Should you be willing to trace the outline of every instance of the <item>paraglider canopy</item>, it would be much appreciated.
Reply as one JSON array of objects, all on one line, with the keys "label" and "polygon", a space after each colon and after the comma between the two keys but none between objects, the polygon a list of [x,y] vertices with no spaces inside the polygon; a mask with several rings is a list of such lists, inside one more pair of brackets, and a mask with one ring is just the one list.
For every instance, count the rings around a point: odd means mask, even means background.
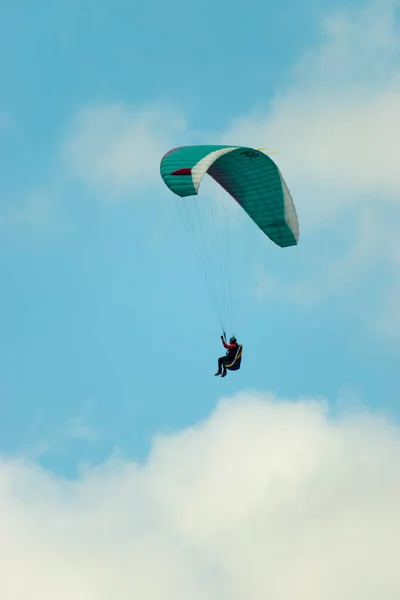
[{"label": "paraglider canopy", "polygon": [[263,152],[248,147],[219,145],[196,145],[175,148],[166,153],[161,161],[160,170],[164,182],[172,192],[182,197],[197,195],[204,175],[207,173],[238,202],[243,209],[265,234],[278,246],[285,247],[297,245],[299,237],[299,224],[292,197],[279,169],[273,160]]}]

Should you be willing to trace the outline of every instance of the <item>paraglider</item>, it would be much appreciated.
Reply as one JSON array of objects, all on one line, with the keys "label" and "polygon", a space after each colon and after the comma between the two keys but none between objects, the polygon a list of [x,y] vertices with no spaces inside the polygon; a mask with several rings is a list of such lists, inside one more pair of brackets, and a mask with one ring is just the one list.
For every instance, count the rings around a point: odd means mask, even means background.
[{"label": "paraglider", "polygon": [[236,337],[232,336],[229,341],[229,343],[225,342],[224,335],[221,335],[221,338],[223,345],[227,350],[226,355],[219,358],[218,361],[218,370],[214,375],[224,377],[227,375],[227,369],[234,371],[240,369],[242,354],[242,345],[238,344]]},{"label": "paraglider", "polygon": [[[296,210],[288,188],[277,165],[268,155],[258,149],[242,146],[214,145],[193,145],[178,147],[170,150],[163,156],[160,166],[161,177],[166,185],[173,193],[182,198],[191,197],[195,200],[198,195],[203,178],[207,174],[228,194],[247,215],[272,242],[281,248],[297,246],[299,237],[299,225]],[[204,260],[205,274],[210,286],[210,292],[218,314],[222,331],[226,331],[222,315],[228,304],[228,299],[236,300],[236,295],[232,293],[232,287],[223,286],[222,278],[229,270],[229,263],[233,266],[244,254],[235,243],[230,249],[226,259],[221,261],[221,268],[218,275],[214,278],[210,275],[213,264],[217,257],[214,253]],[[219,359],[217,375],[226,376],[226,370],[236,370],[240,368],[243,347],[232,337],[228,346],[221,335],[224,344],[228,351],[228,355]],[[197,217],[198,229],[202,229],[201,243],[204,247],[211,232],[205,225],[204,220],[199,216],[203,198],[198,203],[188,199],[184,206],[193,207],[190,232],[195,237],[196,227],[193,223]],[[218,304],[217,287],[229,290]],[[212,220],[213,227],[217,222],[227,225],[230,219],[221,219],[220,215]],[[216,211],[217,201],[213,201],[208,205]],[[230,239],[227,235],[224,240],[228,246]],[[222,236],[215,237],[217,243]]]}]

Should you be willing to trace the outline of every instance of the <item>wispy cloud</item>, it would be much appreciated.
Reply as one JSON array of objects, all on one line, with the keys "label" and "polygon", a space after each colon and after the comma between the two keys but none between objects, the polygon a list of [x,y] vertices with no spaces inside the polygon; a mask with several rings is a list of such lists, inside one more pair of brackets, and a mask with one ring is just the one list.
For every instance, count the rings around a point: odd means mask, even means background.
[{"label": "wispy cloud", "polygon": [[129,107],[123,101],[112,104],[89,106],[78,112],[67,126],[59,150],[57,169],[41,187],[23,195],[12,202],[4,202],[0,214],[0,227],[26,226],[33,230],[50,230],[66,226],[65,215],[61,215],[65,196],[70,193],[76,180],[95,189],[97,198],[115,201],[126,193],[149,188],[154,185],[161,186],[159,174],[159,162],[163,154],[172,146],[178,143],[177,137],[186,129],[186,122],[177,109],[165,103],[157,103],[143,107]]},{"label": "wispy cloud", "polygon": [[[299,281],[292,284],[283,284],[292,300],[307,304],[324,300],[344,289],[351,289],[379,269],[388,275],[383,287],[379,286],[370,292],[380,296],[381,311],[385,310],[385,325],[380,330],[399,330],[397,308],[388,315],[389,300],[400,283],[398,266],[400,253],[397,231],[400,225],[400,158],[397,135],[400,128],[400,34],[396,18],[396,2],[373,3],[341,12],[327,18],[323,24],[323,40],[320,46],[307,50],[293,70],[291,83],[275,97],[268,108],[258,108],[253,113],[236,120],[224,137],[245,144],[259,146],[267,145],[280,151],[276,158],[293,193],[300,217],[301,244],[306,246],[312,234],[314,247],[323,259],[310,261],[310,248],[305,252]],[[325,249],[327,235],[331,242],[330,252]]]},{"label": "wispy cloud", "polygon": [[185,118],[175,109],[167,105],[158,105],[135,109],[120,101],[114,104],[89,107],[82,110],[76,115],[63,142],[63,153],[64,163],[70,175],[98,189],[104,188],[117,194],[144,188],[159,182],[159,162],[163,154],[173,145],[177,135],[186,128]]},{"label": "wispy cloud", "polygon": [[68,482],[50,475],[30,462],[2,460],[0,464],[0,499],[1,519],[0,553],[6,566],[0,579],[0,595],[23,600],[62,598],[88,599],[142,596],[152,600],[185,600],[189,597],[240,600],[244,598],[297,599],[358,600],[399,597],[398,558],[400,551],[400,477],[395,466],[400,459],[400,430],[382,418],[361,412],[331,420],[323,402],[310,399],[292,402],[253,392],[220,403],[209,419],[188,429],[155,439],[148,462],[140,466],[118,455],[97,469],[85,469],[80,480]]},{"label": "wispy cloud", "polygon": [[74,445],[79,442],[87,444],[96,444],[101,438],[101,434],[93,422],[93,414],[94,404],[90,399],[81,405],[77,412],[56,426],[54,426],[50,432],[43,436],[38,436],[38,426],[33,424],[32,429],[21,452],[31,460],[37,460],[45,457],[63,454],[71,450]]}]

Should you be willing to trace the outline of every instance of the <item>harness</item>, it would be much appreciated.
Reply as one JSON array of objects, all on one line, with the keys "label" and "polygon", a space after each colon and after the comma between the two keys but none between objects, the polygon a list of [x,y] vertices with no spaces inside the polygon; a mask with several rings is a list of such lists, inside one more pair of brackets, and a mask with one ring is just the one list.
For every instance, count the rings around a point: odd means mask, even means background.
[{"label": "harness", "polygon": [[243,345],[239,344],[234,358],[232,362],[229,364],[224,365],[227,369],[234,370],[238,370],[240,367],[242,355],[242,346]]}]

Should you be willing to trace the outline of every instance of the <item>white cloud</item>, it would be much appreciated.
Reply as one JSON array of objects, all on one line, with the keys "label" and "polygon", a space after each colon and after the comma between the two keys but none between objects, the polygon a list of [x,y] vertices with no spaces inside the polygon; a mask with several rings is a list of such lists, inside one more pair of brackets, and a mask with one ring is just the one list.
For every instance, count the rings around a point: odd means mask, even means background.
[{"label": "white cloud", "polygon": [[306,53],[294,70],[294,81],[286,90],[275,97],[267,114],[257,113],[237,120],[228,136],[237,141],[258,146],[267,145],[280,150],[276,158],[287,176],[289,185],[297,194],[302,212],[306,211],[308,219],[314,218],[315,223],[347,209],[350,202],[362,210],[366,199],[378,198],[387,202],[400,200],[398,133],[400,126],[400,35],[396,25],[396,15],[394,5],[377,3],[360,10],[349,11],[327,19],[324,25],[326,40],[322,45]]},{"label": "white cloud", "polygon": [[82,404],[75,413],[68,418],[53,426],[51,430],[45,434],[39,433],[41,429],[40,424],[33,421],[25,435],[17,453],[22,454],[33,461],[42,460],[50,456],[51,458],[68,455],[77,444],[94,445],[101,441],[102,434],[93,424],[93,411],[94,405],[92,400],[88,400]]},{"label": "white cloud", "polygon": [[[398,134],[400,127],[400,33],[396,18],[397,2],[376,2],[349,10],[342,11],[326,19],[323,25],[323,43],[305,53],[293,70],[291,84],[274,98],[268,109],[256,111],[235,121],[230,130],[223,135],[224,139],[255,146],[267,146],[280,151],[276,157],[295,199],[300,221],[300,244],[306,246],[312,242],[316,255],[324,257],[317,268],[309,262],[309,249],[305,254],[299,282],[289,287],[289,297],[296,301],[311,303],[323,300],[345,289],[351,289],[371,273],[371,266],[380,265],[382,271],[391,272],[384,289],[370,291],[381,295],[381,311],[391,305],[395,310],[385,314],[384,322],[380,326],[381,332],[392,331],[398,321],[397,308],[390,299],[394,289],[400,288],[399,263],[400,250],[397,231],[400,226],[400,154],[398,150]],[[332,232],[338,241],[334,257],[324,249],[327,232]],[[394,329],[400,334],[400,326]]]},{"label": "white cloud", "polygon": [[[387,296],[392,296],[392,287],[396,280],[396,275],[400,262],[400,255],[397,236],[398,222],[400,223],[400,206],[392,211],[392,216],[388,213],[382,214],[381,207],[371,207],[352,218],[351,238],[346,245],[346,249],[340,249],[340,244],[336,245],[337,255],[332,259],[332,250],[324,252],[323,241],[320,246],[317,239],[319,259],[314,263],[308,263],[309,273],[293,284],[287,284],[281,283],[281,287],[292,300],[307,305],[311,305],[324,300],[338,291],[347,293],[360,287],[367,276],[372,276],[381,282],[381,288],[378,284],[375,289],[371,289],[370,295],[383,294],[383,303],[388,304]],[[360,314],[365,299],[361,296],[357,306],[357,310]],[[394,314],[391,310],[389,317],[391,320]],[[385,333],[385,329],[381,327],[381,333]],[[400,333],[400,326],[396,332]],[[346,238],[348,233],[343,234]],[[386,319],[388,314],[386,308]]]},{"label": "white cloud", "polygon": [[97,188],[105,187],[119,193],[142,188],[159,182],[159,163],[163,155],[174,143],[177,134],[185,129],[185,120],[176,110],[168,106],[157,105],[135,110],[121,102],[113,104],[85,108],[77,114],[64,140],[63,147],[63,157],[67,168],[72,175]]},{"label": "white cloud", "polygon": [[292,403],[256,393],[221,402],[209,419],[183,431],[155,440],[148,462],[142,466],[117,457],[101,467],[83,472],[80,482],[68,482],[50,475],[28,462],[3,460],[0,464],[0,556],[1,562],[0,595],[8,600],[46,600],[52,598],[84,600],[145,597],[149,600],[232,599],[306,600],[323,598],[327,600],[367,600],[396,599],[400,594],[398,559],[400,552],[400,476],[396,466],[400,459],[400,430],[379,417],[358,412],[333,421],[328,418],[324,404],[310,399]]}]

